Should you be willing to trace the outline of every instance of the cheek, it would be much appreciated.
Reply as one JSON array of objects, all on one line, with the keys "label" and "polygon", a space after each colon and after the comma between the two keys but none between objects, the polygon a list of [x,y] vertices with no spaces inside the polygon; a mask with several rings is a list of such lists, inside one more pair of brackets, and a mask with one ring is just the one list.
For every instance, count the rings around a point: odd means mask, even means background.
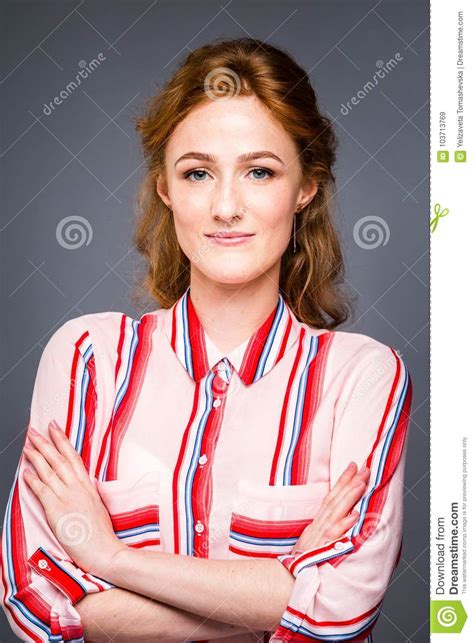
[{"label": "cheek", "polygon": [[284,250],[288,244],[289,238],[292,232],[293,219],[289,212],[288,208],[283,210],[279,208],[274,211],[271,216],[265,218],[260,220],[259,224],[261,231],[262,241],[268,249],[273,249],[275,252]]},{"label": "cheek", "polygon": [[175,209],[173,216],[174,225],[178,241],[183,250],[187,253],[187,251],[193,251],[199,242],[200,233],[202,228],[202,219],[199,215],[199,212],[184,209],[180,210]]}]

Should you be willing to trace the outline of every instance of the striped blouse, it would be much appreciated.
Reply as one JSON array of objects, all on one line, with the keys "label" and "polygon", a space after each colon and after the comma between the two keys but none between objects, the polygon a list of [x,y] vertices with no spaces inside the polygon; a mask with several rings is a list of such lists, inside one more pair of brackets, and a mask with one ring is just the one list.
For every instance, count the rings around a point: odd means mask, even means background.
[{"label": "striped blouse", "polygon": [[[401,554],[405,457],[412,393],[411,378],[398,351],[364,334],[313,328],[297,320],[280,291],[277,305],[257,331],[226,355],[214,345],[198,319],[188,289],[171,308],[147,312],[137,320],[119,312],[91,313],[69,320],[55,331],[42,353],[33,390],[30,424],[46,436],[48,422],[55,417],[79,453],[110,514],[116,535],[131,547],[213,559],[248,559],[252,557],[275,557],[294,577],[294,586],[277,630],[226,637],[222,642],[334,640],[371,641],[385,592]],[[5,511],[0,565],[2,606],[14,633],[23,641],[84,641],[84,629],[75,604],[87,593],[107,590],[115,586],[77,567],[51,532],[40,504],[21,476],[27,461],[20,458]],[[355,507],[361,514],[357,522],[339,539],[313,550],[292,553],[293,545],[316,514],[320,504],[350,461],[371,468],[367,491]]]}]

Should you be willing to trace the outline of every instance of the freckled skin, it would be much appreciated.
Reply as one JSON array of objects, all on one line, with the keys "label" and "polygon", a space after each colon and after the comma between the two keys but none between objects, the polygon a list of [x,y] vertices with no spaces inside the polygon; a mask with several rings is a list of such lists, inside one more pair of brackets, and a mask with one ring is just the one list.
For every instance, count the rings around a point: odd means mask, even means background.
[{"label": "freckled skin", "polygon": [[[234,97],[226,101],[210,101],[194,109],[176,128],[166,148],[166,181],[162,176],[157,182],[157,192],[172,211],[179,244],[192,263],[191,270],[198,274],[200,280],[229,284],[238,284],[266,275],[277,282],[281,257],[290,242],[294,215],[298,205],[303,206],[311,200],[317,189],[316,185],[301,187],[300,167],[297,148],[290,136],[256,97]],[[204,234],[223,230],[234,230],[255,233],[250,242],[239,246],[227,247],[212,242]],[[260,158],[238,163],[239,155],[262,150],[273,152],[283,162],[270,158]],[[213,154],[217,163],[195,159],[186,159],[174,165],[182,155],[192,151]]]}]

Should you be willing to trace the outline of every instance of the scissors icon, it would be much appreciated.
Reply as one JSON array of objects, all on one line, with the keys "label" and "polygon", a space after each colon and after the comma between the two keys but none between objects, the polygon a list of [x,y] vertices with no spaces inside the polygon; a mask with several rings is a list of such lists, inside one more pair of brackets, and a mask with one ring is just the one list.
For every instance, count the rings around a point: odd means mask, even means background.
[{"label": "scissors icon", "polygon": [[435,216],[430,222],[430,228],[432,233],[434,232],[438,224],[439,219],[446,216],[449,212],[449,209],[445,208],[441,211],[441,205],[437,202],[434,207],[434,210]]}]

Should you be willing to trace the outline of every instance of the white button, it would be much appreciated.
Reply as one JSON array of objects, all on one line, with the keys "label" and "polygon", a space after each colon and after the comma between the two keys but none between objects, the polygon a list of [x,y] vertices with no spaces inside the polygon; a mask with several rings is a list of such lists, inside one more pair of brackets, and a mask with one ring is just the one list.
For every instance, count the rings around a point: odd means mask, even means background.
[{"label": "white button", "polygon": [[204,525],[199,521],[198,520],[195,526],[195,531],[198,533],[202,533],[204,530]]},{"label": "white button", "polygon": [[221,371],[225,370],[226,368],[226,366],[224,362],[219,362],[217,365],[218,370]]},{"label": "white button", "polygon": [[344,543],[340,541],[339,541],[334,544],[334,548],[337,550],[340,550],[344,548]]},{"label": "white button", "polygon": [[213,405],[216,409],[217,408],[221,405],[221,400],[218,398],[214,400]]},{"label": "white button", "polygon": [[204,453],[199,459],[199,464],[203,465],[206,464],[208,459],[206,455]]},{"label": "white button", "polygon": [[39,568],[41,569],[45,569],[49,571],[51,571],[51,570],[48,563],[45,559],[40,559],[38,563]]}]

